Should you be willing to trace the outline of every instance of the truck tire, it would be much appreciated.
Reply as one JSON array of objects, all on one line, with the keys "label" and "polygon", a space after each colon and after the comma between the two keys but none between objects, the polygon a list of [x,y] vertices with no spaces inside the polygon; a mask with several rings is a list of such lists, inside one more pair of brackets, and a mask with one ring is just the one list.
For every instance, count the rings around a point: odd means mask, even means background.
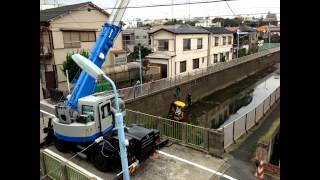
[{"label": "truck tire", "polygon": [[54,139],[54,143],[57,150],[61,152],[66,153],[70,150],[69,145],[67,142],[60,140],[59,139],[55,137]]},{"label": "truck tire", "polygon": [[93,154],[92,155],[91,160],[94,166],[99,170],[103,172],[106,172],[112,170],[113,166],[113,163],[116,163],[111,160],[111,159],[106,157],[102,155],[100,151],[98,151]]}]

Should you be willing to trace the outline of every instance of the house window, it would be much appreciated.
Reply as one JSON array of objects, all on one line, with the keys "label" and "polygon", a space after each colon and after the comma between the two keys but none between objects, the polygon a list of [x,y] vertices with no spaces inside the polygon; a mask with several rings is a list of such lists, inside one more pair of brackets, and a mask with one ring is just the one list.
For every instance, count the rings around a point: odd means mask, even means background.
[{"label": "house window", "polygon": [[199,67],[199,58],[195,59],[193,59],[193,69],[198,69]]},{"label": "house window", "polygon": [[219,44],[219,37],[215,37],[215,41],[214,39],[215,43],[215,46],[218,46]]},{"label": "house window", "polygon": [[223,45],[226,45],[226,36],[223,36]]},{"label": "house window", "polygon": [[180,73],[186,72],[186,61],[182,61],[181,63],[180,61]]},{"label": "house window", "polygon": [[158,40],[158,50],[161,51],[168,51],[168,40]]},{"label": "house window", "polygon": [[83,42],[94,42],[96,41],[96,37],[95,32],[80,32],[80,41]]},{"label": "house window", "polygon": [[146,37],[148,36],[143,36],[144,39],[148,38]]},{"label": "house window", "polygon": [[80,42],[95,42],[96,40],[96,35],[94,31],[90,32],[91,31],[64,31],[63,34],[64,47],[67,48],[77,48],[81,47]]},{"label": "house window", "polygon": [[202,38],[198,38],[197,41],[197,49],[202,49]]},{"label": "house window", "polygon": [[220,62],[224,62],[224,58],[223,53],[220,53]]},{"label": "house window", "polygon": [[214,63],[217,63],[218,61],[218,54],[214,54]]},{"label": "house window", "polygon": [[228,36],[228,45],[231,45],[232,40],[232,36]]},{"label": "house window", "polygon": [[226,58],[224,59],[229,60],[229,52],[226,52]]},{"label": "house window", "polygon": [[183,39],[183,51],[191,50],[191,39]]},{"label": "house window", "polygon": [[204,56],[202,59],[202,63],[204,63],[204,58],[205,60]]}]

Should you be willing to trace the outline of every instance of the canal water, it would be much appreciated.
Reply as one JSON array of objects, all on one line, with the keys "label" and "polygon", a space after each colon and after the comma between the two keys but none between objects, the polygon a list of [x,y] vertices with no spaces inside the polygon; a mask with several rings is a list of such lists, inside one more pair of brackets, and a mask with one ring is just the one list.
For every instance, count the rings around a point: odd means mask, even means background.
[{"label": "canal water", "polygon": [[220,126],[233,120],[236,118],[236,115],[245,111],[245,107],[250,108],[256,103],[264,97],[264,93],[270,92],[276,86],[274,81],[270,80],[266,81],[266,85],[269,90],[261,91],[261,89],[264,85],[266,79],[271,79],[275,76],[279,77],[279,83],[280,81],[280,76],[276,73],[280,73],[279,64],[277,65],[270,67],[259,72],[224,89],[223,89],[203,98],[190,106],[187,112],[187,123],[204,127],[216,129],[220,127]]}]

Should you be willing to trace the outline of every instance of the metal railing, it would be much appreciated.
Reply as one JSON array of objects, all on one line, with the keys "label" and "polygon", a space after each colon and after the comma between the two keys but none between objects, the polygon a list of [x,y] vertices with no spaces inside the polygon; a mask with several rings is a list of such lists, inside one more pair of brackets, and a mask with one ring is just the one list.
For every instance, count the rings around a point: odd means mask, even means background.
[{"label": "metal railing", "polygon": [[55,180],[65,179],[72,180],[102,180],[102,179],[77,165],[71,162],[67,162],[65,158],[62,157],[48,149],[44,149],[46,150],[40,151],[40,160],[41,170],[43,177],[46,175],[51,178]]},{"label": "metal railing", "polygon": [[262,57],[275,52],[280,51],[280,47],[270,49],[246,56],[245,56],[222,63],[218,63],[207,67],[198,69],[191,72],[185,73],[169,78],[162,79],[133,87],[129,87],[118,90],[123,94],[123,99],[126,101],[135,99],[136,98],[148,95],[152,93],[158,92],[162,90],[182,84],[199,78],[230,68],[238,65],[244,63],[251,61],[257,58]]},{"label": "metal railing", "polygon": [[164,136],[172,140],[186,144],[195,148],[207,151],[208,149],[208,141],[207,141],[209,134],[209,129],[202,127],[193,125],[172,120],[140,112],[127,109],[126,112],[126,118],[125,122],[127,125],[134,124],[142,125],[147,128],[160,130],[160,136]]}]

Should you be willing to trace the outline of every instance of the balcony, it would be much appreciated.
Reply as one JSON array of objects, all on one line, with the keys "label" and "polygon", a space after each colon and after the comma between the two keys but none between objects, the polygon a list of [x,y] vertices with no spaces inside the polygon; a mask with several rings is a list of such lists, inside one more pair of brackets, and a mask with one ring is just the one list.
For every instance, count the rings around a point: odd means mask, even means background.
[{"label": "balcony", "polygon": [[53,56],[53,52],[51,47],[49,46],[41,45],[40,48],[40,58],[49,58]]}]

